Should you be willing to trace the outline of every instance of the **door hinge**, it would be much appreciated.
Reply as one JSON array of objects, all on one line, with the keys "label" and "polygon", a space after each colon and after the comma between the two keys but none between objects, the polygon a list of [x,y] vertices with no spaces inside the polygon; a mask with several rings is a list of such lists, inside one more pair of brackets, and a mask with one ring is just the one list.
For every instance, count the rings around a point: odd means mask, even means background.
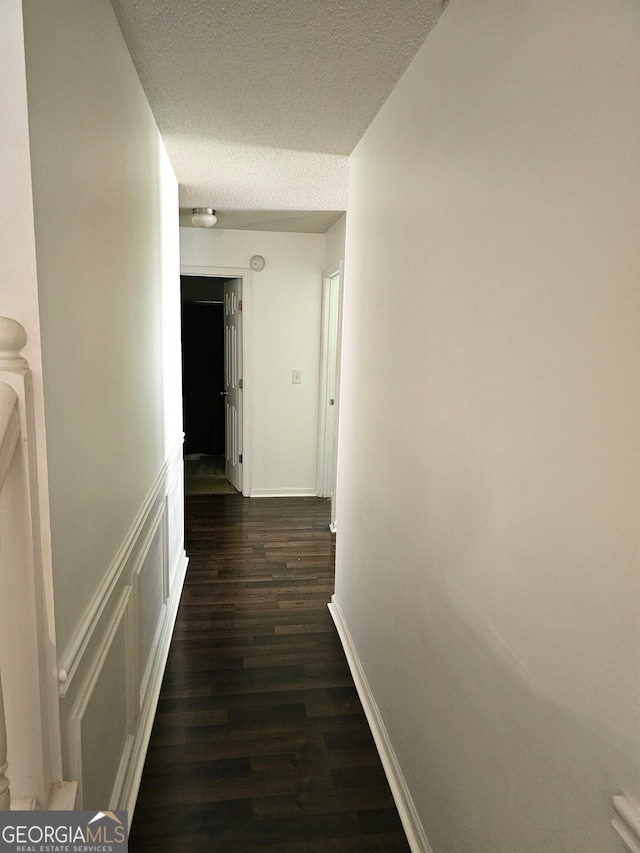
[{"label": "door hinge", "polygon": [[243,310],[243,304],[242,300],[239,300],[238,305],[238,310],[241,311]]},{"label": "door hinge", "polygon": [[244,389],[243,388],[243,379],[241,378],[240,377],[238,385],[240,390]]},{"label": "door hinge", "polygon": [[243,453],[239,454],[239,464],[242,464],[243,460]]}]

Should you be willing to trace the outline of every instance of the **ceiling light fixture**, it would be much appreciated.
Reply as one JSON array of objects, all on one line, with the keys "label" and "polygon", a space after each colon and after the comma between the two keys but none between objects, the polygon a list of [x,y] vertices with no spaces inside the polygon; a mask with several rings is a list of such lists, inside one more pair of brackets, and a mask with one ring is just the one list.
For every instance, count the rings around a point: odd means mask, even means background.
[{"label": "ceiling light fixture", "polygon": [[213,227],[217,221],[214,208],[197,207],[192,209],[192,215],[191,220],[192,224],[199,227],[208,228]]}]

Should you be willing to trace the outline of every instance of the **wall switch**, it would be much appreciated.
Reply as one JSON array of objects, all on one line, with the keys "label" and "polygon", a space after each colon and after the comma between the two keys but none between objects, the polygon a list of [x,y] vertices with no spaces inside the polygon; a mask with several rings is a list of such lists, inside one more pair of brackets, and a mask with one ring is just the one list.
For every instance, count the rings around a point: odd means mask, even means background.
[{"label": "wall switch", "polygon": [[301,370],[294,369],[292,372],[292,383],[295,384],[301,384],[302,379],[301,378]]}]

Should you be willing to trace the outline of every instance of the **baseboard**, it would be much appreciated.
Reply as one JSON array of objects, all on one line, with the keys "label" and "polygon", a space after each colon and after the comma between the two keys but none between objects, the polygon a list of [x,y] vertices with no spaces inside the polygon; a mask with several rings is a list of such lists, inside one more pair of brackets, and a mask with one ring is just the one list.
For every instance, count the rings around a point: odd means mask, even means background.
[{"label": "baseboard", "polygon": [[188,557],[182,552],[179,565],[175,571],[171,597],[168,603],[163,628],[155,649],[153,664],[150,668],[151,676],[149,680],[140,713],[133,742],[130,749],[126,769],[123,773],[119,791],[114,790],[114,799],[117,803],[116,809],[126,809],[129,814],[129,826],[132,821],[159,697],[163,677],[188,564]]},{"label": "baseboard", "polygon": [[332,600],[328,607],[337,629],[358,694],[366,715],[391,791],[411,849],[412,853],[433,853],[418,815],[396,755],[391,743],[378,707],[370,688],[349,630],[335,597],[332,595]]},{"label": "baseboard", "polygon": [[317,497],[317,491],[315,487],[308,489],[287,488],[281,489],[258,489],[252,488],[249,496],[253,498],[270,497]]}]

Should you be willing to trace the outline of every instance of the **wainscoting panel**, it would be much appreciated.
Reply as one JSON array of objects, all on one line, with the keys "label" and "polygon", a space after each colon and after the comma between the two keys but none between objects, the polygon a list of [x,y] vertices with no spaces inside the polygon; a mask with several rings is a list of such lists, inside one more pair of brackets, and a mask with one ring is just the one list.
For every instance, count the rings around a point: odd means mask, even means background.
[{"label": "wainscoting panel", "polygon": [[184,477],[182,460],[180,464],[174,466],[173,475],[169,482],[166,501],[167,505],[166,515],[167,547],[167,564],[168,572],[167,597],[171,594],[184,556]]},{"label": "wainscoting panel", "polygon": [[153,651],[163,624],[163,612],[165,608],[165,537],[165,523],[167,502],[163,501],[152,524],[148,539],[134,574],[133,583],[136,626],[135,634],[136,654],[136,671],[138,675],[138,705],[136,709],[136,716],[141,706],[151,674],[149,670],[153,660]]},{"label": "wainscoting panel", "polygon": [[85,809],[100,809],[111,800],[112,786],[120,767],[121,757],[129,735],[130,718],[127,691],[127,636],[125,616],[131,600],[131,587],[123,591],[101,644],[86,671],[72,709],[69,729],[73,778],[79,781],[79,796]]},{"label": "wainscoting panel", "polygon": [[133,812],[187,565],[183,542],[184,516],[182,440],[166,462],[124,541],[113,564],[106,568],[104,578],[87,610],[80,620],[72,641],[59,663],[61,720],[65,777],[79,782],[78,808],[101,809],[126,808]]}]

